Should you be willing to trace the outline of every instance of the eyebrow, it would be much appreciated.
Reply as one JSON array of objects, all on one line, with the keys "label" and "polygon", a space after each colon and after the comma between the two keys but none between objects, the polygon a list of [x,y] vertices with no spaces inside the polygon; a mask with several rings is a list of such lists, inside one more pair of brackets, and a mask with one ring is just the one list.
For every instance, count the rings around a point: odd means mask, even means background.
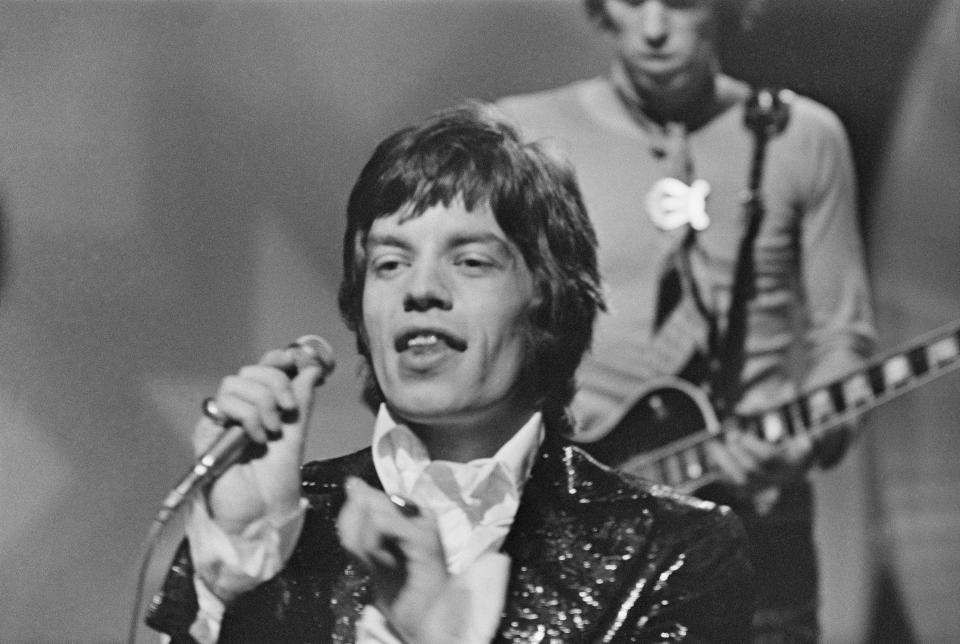
[{"label": "eyebrow", "polygon": [[368,233],[367,237],[365,241],[365,246],[369,247],[374,246],[394,246],[406,248],[410,245],[402,238],[393,234],[378,234]]},{"label": "eyebrow", "polygon": [[[511,242],[489,231],[474,233],[458,233],[449,240],[447,246],[454,248],[476,243],[495,246],[506,255],[513,256]],[[368,248],[375,246],[393,246],[405,249],[410,248],[411,244],[404,237],[391,233],[372,233],[367,236],[366,244]]]}]

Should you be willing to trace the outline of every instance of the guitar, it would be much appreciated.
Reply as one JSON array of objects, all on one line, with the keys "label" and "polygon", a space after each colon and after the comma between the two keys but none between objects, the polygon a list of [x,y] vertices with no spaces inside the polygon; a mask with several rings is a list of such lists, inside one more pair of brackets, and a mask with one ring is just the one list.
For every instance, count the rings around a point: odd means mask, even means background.
[{"label": "guitar", "polygon": [[[705,392],[693,384],[675,377],[656,378],[645,384],[636,403],[625,413],[612,431],[597,442],[583,445],[593,455],[606,464],[650,480],[661,482],[687,493],[720,480],[720,472],[707,456],[706,445],[733,427],[752,432],[774,444],[790,436],[806,433],[815,442],[868,411],[960,367],[960,319],[922,336],[910,343],[871,360],[862,368],[771,409],[750,416],[736,416],[720,421]],[[683,438],[663,442],[663,436]],[[658,446],[649,447],[651,440]]]}]

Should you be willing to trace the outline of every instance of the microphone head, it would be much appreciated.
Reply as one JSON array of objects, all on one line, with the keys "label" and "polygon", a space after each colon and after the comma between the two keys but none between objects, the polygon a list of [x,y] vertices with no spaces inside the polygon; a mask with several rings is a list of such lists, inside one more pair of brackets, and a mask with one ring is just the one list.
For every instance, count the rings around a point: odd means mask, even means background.
[{"label": "microphone head", "polygon": [[330,344],[320,336],[309,334],[297,339],[290,347],[296,350],[295,358],[298,367],[314,365],[321,368],[321,379],[328,377],[334,370],[336,363],[333,350]]}]

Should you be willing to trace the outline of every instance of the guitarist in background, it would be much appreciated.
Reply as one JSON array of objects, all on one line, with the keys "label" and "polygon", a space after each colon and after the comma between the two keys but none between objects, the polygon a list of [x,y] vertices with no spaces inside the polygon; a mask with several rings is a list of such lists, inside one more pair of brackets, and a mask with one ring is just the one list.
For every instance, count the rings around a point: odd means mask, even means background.
[{"label": "guitarist in background", "polygon": [[[556,141],[574,163],[598,238],[608,311],[598,319],[593,348],[581,365],[574,408],[580,423],[579,436],[600,459],[620,466],[634,454],[681,437],[668,435],[676,423],[655,427],[637,406],[644,384],[661,375],[679,375],[703,388],[721,418],[760,411],[794,396],[798,390],[830,381],[860,366],[874,344],[874,329],[857,215],[854,172],[848,141],[839,119],[820,103],[785,92],[760,92],[720,72],[716,37],[726,29],[742,27],[754,8],[726,0],[586,0],[586,11],[616,53],[608,74],[548,91],[502,99],[500,105],[530,139]],[[807,470],[836,464],[845,453],[850,429],[842,429],[815,443],[808,436],[790,434],[773,444],[748,431],[731,431],[709,445],[709,456],[726,483],[698,492],[734,506],[749,526],[762,595],[754,620],[755,642],[813,642],[818,640],[816,555],[813,541],[812,500]],[[657,416],[669,417],[670,409],[655,409]]]}]

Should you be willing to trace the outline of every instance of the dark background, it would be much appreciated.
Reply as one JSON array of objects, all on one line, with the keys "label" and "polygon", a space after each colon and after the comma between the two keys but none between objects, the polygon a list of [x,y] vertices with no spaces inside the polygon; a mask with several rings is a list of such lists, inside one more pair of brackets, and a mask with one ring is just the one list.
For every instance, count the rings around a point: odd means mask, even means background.
[{"label": "dark background", "polygon": [[[321,392],[309,450],[312,458],[340,454],[368,443],[371,417],[359,404],[353,343],[335,311],[342,213],[350,185],[375,143],[396,127],[463,98],[486,98],[548,87],[604,71],[608,53],[575,0],[345,1],[312,2],[0,2],[0,192],[2,196],[0,318],[0,642],[120,641],[125,634],[141,542],[160,499],[191,463],[188,439],[201,399],[213,391],[222,375],[305,332],[322,333],[338,350],[339,371]],[[910,117],[939,104],[911,72],[915,49],[933,5],[932,0],[774,0],[752,34],[725,43],[727,69],[751,81],[785,85],[834,107],[848,128],[860,168],[864,227],[874,279],[883,346],[891,346],[960,315],[957,204],[937,197],[956,183],[955,171],[923,185],[921,203],[910,197],[918,181],[895,178],[904,166],[929,179],[928,166],[941,169],[936,143],[948,154],[956,147],[935,132],[921,148]],[[818,476],[826,642],[863,642],[879,613],[884,632],[893,634],[898,610],[925,642],[960,640],[956,598],[960,593],[960,469],[955,464],[958,378],[950,376],[866,419],[867,437],[840,468]],[[152,590],[179,527],[175,524],[162,545],[149,581]]]}]

